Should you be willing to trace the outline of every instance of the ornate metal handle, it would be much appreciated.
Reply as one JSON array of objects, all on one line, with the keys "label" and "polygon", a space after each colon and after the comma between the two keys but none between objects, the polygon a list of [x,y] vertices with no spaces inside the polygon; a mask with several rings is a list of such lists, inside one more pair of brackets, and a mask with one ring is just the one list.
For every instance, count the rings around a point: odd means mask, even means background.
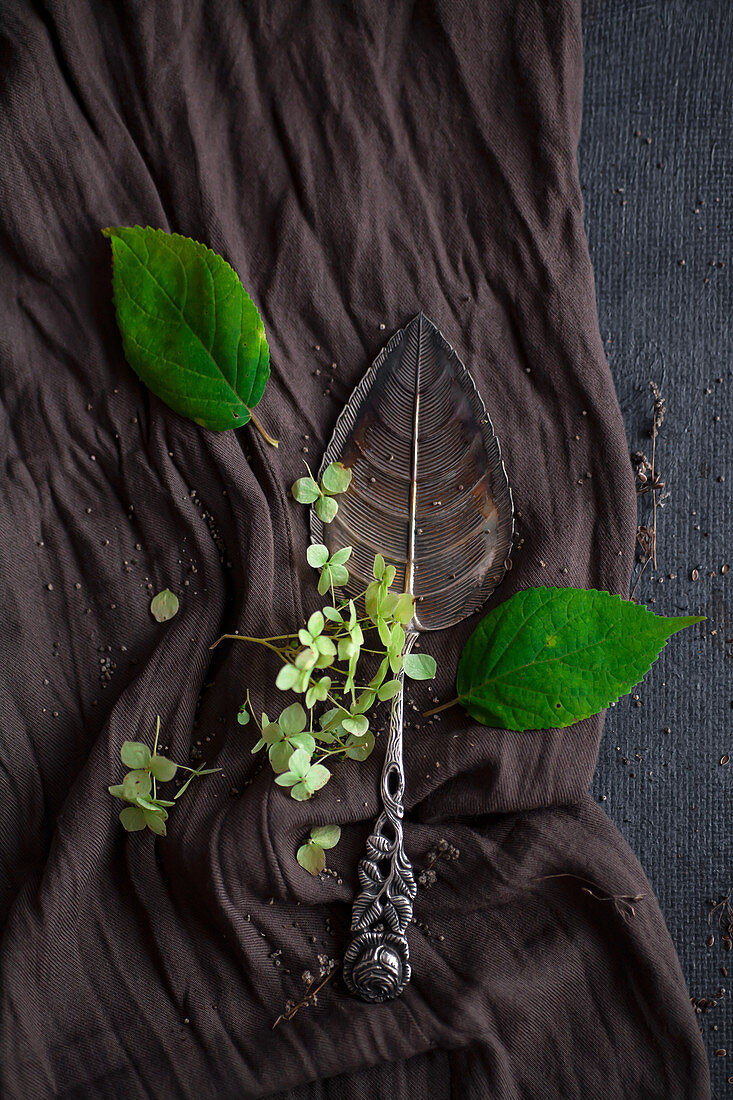
[{"label": "ornate metal handle", "polygon": [[[405,782],[402,749],[403,725],[403,688],[404,674],[400,672],[400,690],[393,700],[388,743],[381,781],[382,811],[366,844],[366,855],[359,863],[358,874],[362,889],[353,905],[351,931],[355,934],[344,956],[343,977],[350,992],[373,1004],[399,997],[410,980],[411,972],[406,929],[412,917],[413,903],[417,889],[411,865],[404,851],[402,821]],[[404,653],[409,653],[417,637],[417,633],[407,633]]]}]

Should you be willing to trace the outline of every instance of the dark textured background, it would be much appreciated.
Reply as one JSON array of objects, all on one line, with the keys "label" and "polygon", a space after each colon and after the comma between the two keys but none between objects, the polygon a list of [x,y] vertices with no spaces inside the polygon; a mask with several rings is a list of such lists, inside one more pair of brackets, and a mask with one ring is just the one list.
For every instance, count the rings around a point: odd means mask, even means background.
[{"label": "dark textured background", "polygon": [[[632,448],[650,449],[648,379],[658,380],[669,406],[659,441],[658,464],[671,495],[659,518],[659,570],[644,574],[637,595],[664,614],[703,612],[710,618],[698,635],[690,631],[674,640],[635,699],[627,697],[609,715],[593,789],[638,856],[658,896],[693,996],[713,999],[721,987],[733,991],[733,951],[725,953],[717,927],[715,945],[707,947],[709,903],[733,888],[731,849],[733,762],[721,767],[721,756],[733,752],[732,573],[720,574],[724,562],[733,565],[731,346],[731,191],[733,71],[733,9],[728,0],[653,3],[594,0],[584,6],[585,85],[583,130],[579,157],[590,251],[595,270],[600,326]],[[733,995],[729,992],[700,1017],[712,1064],[713,1096],[733,1096]]]}]

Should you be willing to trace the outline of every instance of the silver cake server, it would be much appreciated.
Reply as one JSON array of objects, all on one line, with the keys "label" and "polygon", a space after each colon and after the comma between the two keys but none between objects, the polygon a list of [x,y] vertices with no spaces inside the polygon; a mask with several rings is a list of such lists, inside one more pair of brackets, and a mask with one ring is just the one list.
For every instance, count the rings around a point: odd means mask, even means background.
[{"label": "silver cake server", "polygon": [[[391,338],[355,390],[339,418],[320,469],[338,460],[354,472],[348,491],[339,497],[339,512],[328,526],[311,510],[312,541],[326,544],[331,553],[345,546],[353,546],[347,595],[356,596],[373,579],[372,568],[376,552],[398,569],[392,589],[415,595],[415,615],[406,629],[405,652],[409,652],[421,632],[446,629],[470,615],[484,603],[506,572],[513,531],[512,497],[492,423],[469,372],[437,328],[421,313]],[[349,991],[370,1002],[381,1002],[401,995],[411,976],[406,930],[411,918],[417,884],[404,849],[402,823],[405,780],[402,755],[403,691],[393,701],[381,786],[382,811],[367,842],[358,872],[361,890],[354,903],[351,928],[353,937],[344,958],[344,978]]]}]

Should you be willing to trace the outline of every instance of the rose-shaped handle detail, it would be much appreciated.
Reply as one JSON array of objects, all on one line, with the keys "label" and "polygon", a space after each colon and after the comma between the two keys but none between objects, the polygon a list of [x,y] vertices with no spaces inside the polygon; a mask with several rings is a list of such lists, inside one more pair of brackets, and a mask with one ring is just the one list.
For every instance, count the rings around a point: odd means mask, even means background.
[{"label": "rose-shaped handle detail", "polygon": [[357,934],[345,954],[343,968],[344,980],[350,992],[371,1003],[381,1003],[399,996],[409,982],[411,973],[407,941],[404,936],[384,931],[368,930]]},{"label": "rose-shaped handle detail", "polygon": [[[389,737],[381,781],[382,811],[366,844],[366,856],[360,861],[358,871],[361,890],[354,903],[351,928],[355,936],[344,957],[344,979],[351,993],[373,1003],[380,1003],[400,995],[410,980],[409,950],[405,932],[411,918],[416,885],[411,865],[404,851],[402,826],[404,785],[402,752],[403,702],[402,686],[403,674],[400,672],[400,691],[393,700]],[[408,633],[404,652],[410,652],[417,634]]]}]

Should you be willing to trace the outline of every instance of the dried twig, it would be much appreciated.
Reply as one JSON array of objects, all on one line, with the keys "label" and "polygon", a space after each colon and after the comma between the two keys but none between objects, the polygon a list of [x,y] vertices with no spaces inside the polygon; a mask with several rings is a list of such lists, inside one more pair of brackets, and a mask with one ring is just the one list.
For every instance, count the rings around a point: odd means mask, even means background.
[{"label": "dried twig", "polygon": [[708,917],[709,922],[712,926],[713,916],[717,915],[718,924],[723,933],[722,939],[724,948],[729,951],[733,946],[733,905],[731,902],[731,892],[716,903],[712,907]]},{"label": "dried twig", "polygon": [[426,856],[427,862],[426,866],[419,871],[418,876],[418,884],[422,887],[427,888],[435,884],[437,880],[437,874],[433,867],[442,858],[448,860],[455,860],[459,858],[460,854],[460,850],[451,845],[444,838],[440,838],[435,848],[428,852]]},{"label": "dried twig", "polygon": [[316,1004],[317,995],[331,979],[340,968],[340,964],[335,964],[328,972],[325,977],[313,979],[309,984],[302,1000],[296,1004],[292,1004],[286,1005],[286,1010],[279,1015],[272,1026],[273,1031],[282,1022],[287,1022],[293,1019],[300,1009]]},{"label": "dried twig", "polygon": [[656,452],[657,438],[666,414],[666,404],[657,383],[653,380],[648,384],[653,397],[653,412],[650,434],[652,441],[652,455],[650,461],[644,452],[638,451],[631,455],[635,469],[638,497],[651,493],[652,499],[652,524],[640,524],[637,530],[637,540],[641,553],[641,566],[631,593],[632,600],[641,579],[650,562],[657,568],[657,517],[658,508],[663,507],[669,493],[665,491],[665,483],[662,479],[656,465]]},{"label": "dried twig", "polygon": [[635,905],[644,900],[645,895],[615,894],[604,894],[601,887],[589,879],[570,873],[560,873],[552,875],[544,876],[537,881],[545,881],[550,879],[571,878],[584,884],[580,891],[601,902],[611,902],[619,916],[626,922],[636,915]]}]

